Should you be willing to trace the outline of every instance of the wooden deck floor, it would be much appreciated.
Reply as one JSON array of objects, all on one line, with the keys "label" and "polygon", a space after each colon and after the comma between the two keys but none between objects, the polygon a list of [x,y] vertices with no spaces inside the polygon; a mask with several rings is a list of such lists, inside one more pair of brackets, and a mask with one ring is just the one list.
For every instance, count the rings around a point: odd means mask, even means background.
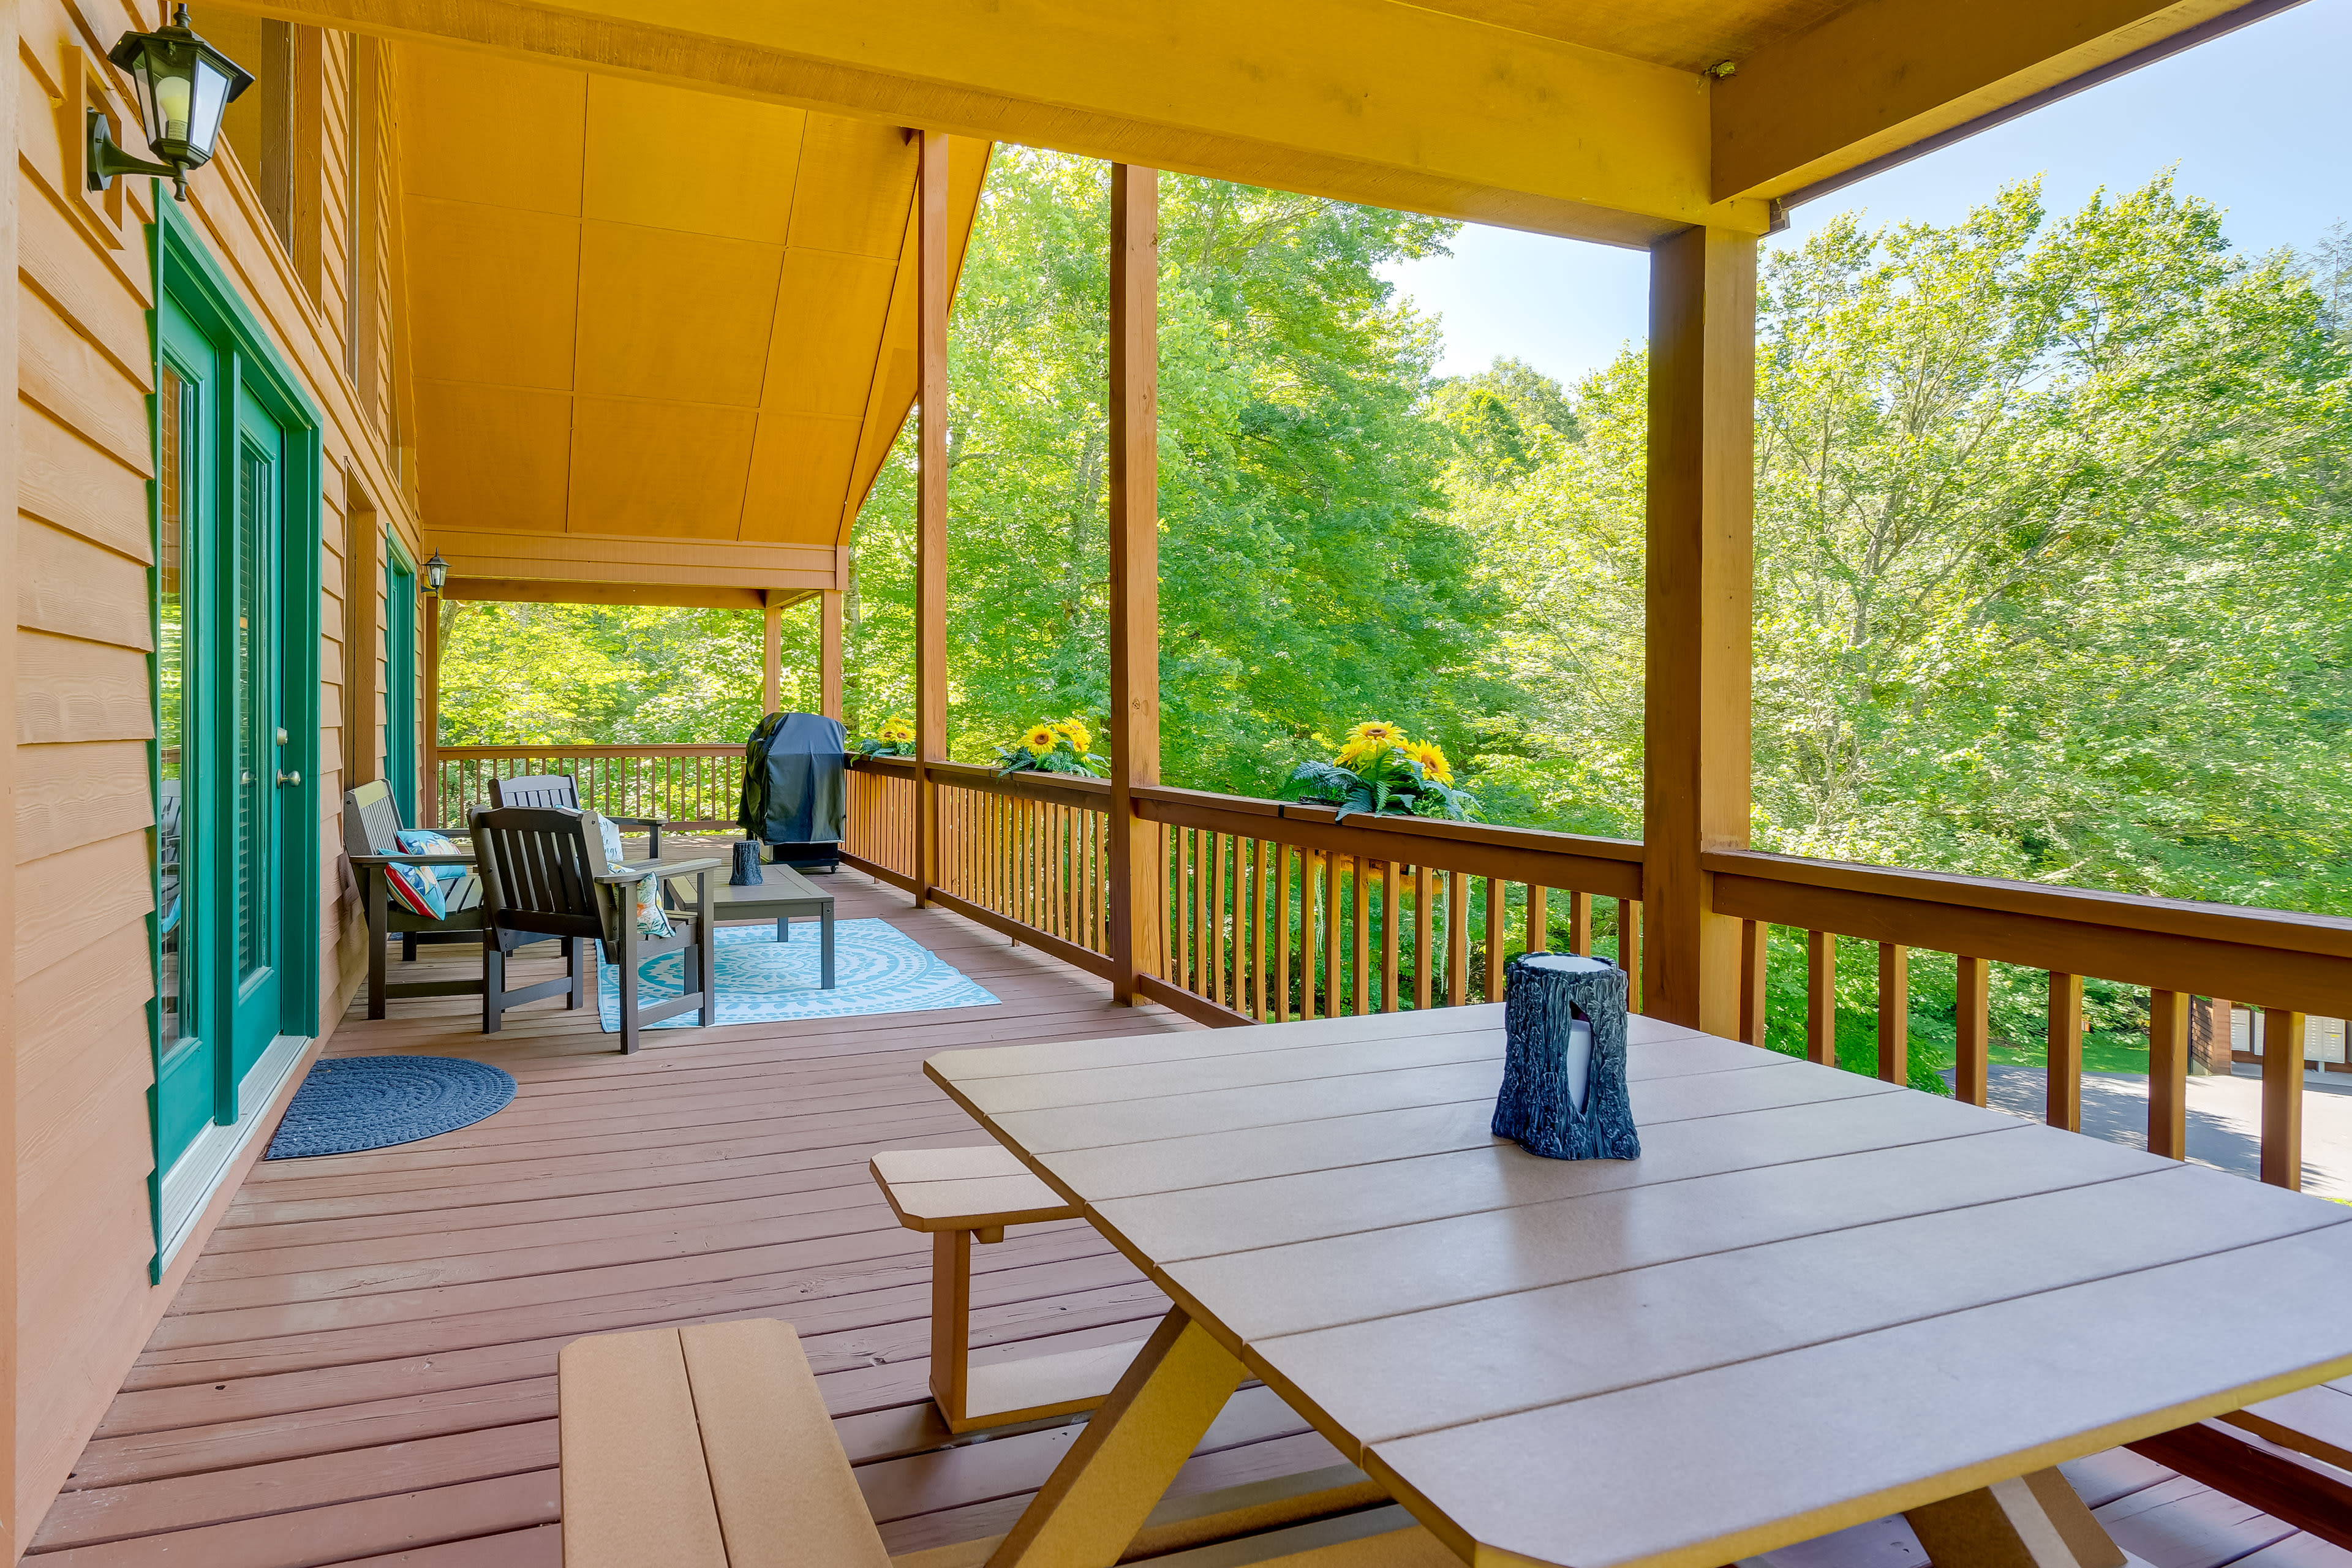
[{"label": "wooden deck floor", "polygon": [[[234,1568],[397,1563],[428,1568],[550,1568],[560,1561],[554,1376],[557,1350],[579,1333],[751,1315],[778,1315],[799,1328],[886,1542],[898,1552],[1003,1531],[1076,1434],[1070,1423],[959,1445],[926,1399],[929,1258],[926,1239],[897,1227],[864,1170],[873,1148],[984,1141],[919,1070],[922,1056],[960,1044],[1108,1036],[1189,1026],[1159,1008],[1118,1009],[1100,983],[845,870],[835,881],[843,918],[884,917],[1001,998],[998,1007],[655,1033],[639,1057],[624,1059],[590,1014],[539,1004],[486,1038],[470,999],[396,1003],[387,1021],[345,1020],[331,1054],[447,1053],[499,1063],[520,1080],[517,1103],[475,1128],[382,1152],[257,1166],[32,1542],[45,1566]],[[1082,1223],[1032,1228],[975,1253],[974,1342],[1004,1357],[1143,1337],[1165,1300]],[[2137,1520],[2125,1545],[2157,1568],[2215,1568],[2259,1554],[2262,1568],[2352,1568],[2347,1555],[2126,1454],[2093,1459],[2106,1518]],[[1177,1485],[1185,1493],[1330,1465],[1339,1456],[1264,1388],[1237,1394]],[[1904,1568],[1899,1525],[1790,1550],[1777,1568]],[[457,949],[426,950],[419,967],[478,963]]]}]

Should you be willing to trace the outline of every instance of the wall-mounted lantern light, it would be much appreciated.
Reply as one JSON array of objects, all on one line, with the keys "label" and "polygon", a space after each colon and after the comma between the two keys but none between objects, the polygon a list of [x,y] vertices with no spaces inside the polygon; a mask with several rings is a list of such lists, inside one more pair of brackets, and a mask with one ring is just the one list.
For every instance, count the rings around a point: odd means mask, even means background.
[{"label": "wall-mounted lantern light", "polygon": [[438,595],[443,589],[448,575],[448,563],[441,557],[436,549],[433,556],[425,563],[423,570],[428,590]]},{"label": "wall-mounted lantern light", "polygon": [[187,201],[186,176],[212,158],[226,106],[253,82],[253,76],[190,29],[186,5],[177,5],[173,25],[152,34],[125,33],[107,58],[131,77],[144,132],[151,149],[163,162],[152,163],[128,155],[113,143],[105,116],[95,107],[88,111],[87,183],[92,191],[104,191],[117,174],[150,174],[173,179],[180,201]]}]

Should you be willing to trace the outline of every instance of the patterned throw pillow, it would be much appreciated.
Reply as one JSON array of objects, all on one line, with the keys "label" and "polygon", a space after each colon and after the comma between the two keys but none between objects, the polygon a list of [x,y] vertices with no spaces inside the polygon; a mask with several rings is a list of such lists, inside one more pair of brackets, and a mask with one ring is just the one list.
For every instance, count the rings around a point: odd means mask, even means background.
[{"label": "patterned throw pillow", "polygon": [[[639,880],[635,889],[635,917],[636,929],[640,934],[664,939],[673,934],[673,927],[661,905],[656,878],[649,874]],[[594,818],[600,828],[604,849],[609,865],[617,868],[625,863],[619,827],[611,819],[599,816]]]},{"label": "patterned throw pillow", "polygon": [[446,908],[440,883],[429,873],[430,868],[394,863],[384,868],[389,893],[393,900],[415,914],[437,921],[446,918]]},{"label": "patterned throw pillow", "polygon": [[[446,835],[430,829],[401,829],[394,836],[401,850],[411,854],[432,855],[462,855],[467,852]],[[473,874],[468,868],[462,866],[438,866],[423,868],[432,872],[444,890],[445,898],[450,887]]]}]

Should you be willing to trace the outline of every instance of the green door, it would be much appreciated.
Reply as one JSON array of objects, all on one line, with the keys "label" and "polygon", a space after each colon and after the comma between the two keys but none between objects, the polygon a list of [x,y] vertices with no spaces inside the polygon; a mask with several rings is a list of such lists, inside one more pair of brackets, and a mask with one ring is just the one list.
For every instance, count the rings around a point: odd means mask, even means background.
[{"label": "green door", "polygon": [[275,892],[282,878],[282,799],[300,776],[284,764],[291,737],[285,726],[282,591],[284,432],[240,380],[236,426],[230,601],[225,607],[231,641],[230,700],[236,783],[230,847],[234,880],[226,928],[235,932],[233,1061],[219,1080],[215,1119],[228,1124],[237,1120],[236,1084],[279,1032],[282,910]]},{"label": "green door", "polygon": [[243,1078],[283,1029],[287,918],[286,808],[301,785],[288,734],[286,430],[246,384],[238,354],[220,350],[169,297],[159,302],[157,575],[159,1024],[155,1114],[159,1173],[167,1170],[209,1127],[236,1125]]}]

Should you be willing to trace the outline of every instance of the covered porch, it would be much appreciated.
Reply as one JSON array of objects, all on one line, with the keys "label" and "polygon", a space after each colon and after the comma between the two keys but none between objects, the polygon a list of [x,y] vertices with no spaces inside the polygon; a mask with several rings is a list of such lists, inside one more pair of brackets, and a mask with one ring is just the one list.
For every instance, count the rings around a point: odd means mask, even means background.
[{"label": "covered porch", "polygon": [[[919,1071],[940,1050],[1037,1039],[1084,1040],[1195,1026],[1171,1008],[1115,1005],[1107,982],[856,871],[835,879],[844,917],[885,920],[989,988],[1000,1005],[817,1022],[656,1031],[639,1056],[621,1058],[592,1014],[550,1005],[512,1016],[501,1037],[481,1037],[470,998],[407,1003],[377,1023],[354,1005],[330,1053],[462,1055],[502,1066],[521,1082],[516,1103],[474,1129],[372,1154],[259,1165],[248,1177],[30,1543],[30,1554],[65,1563],[548,1565],[561,1562],[556,1355],[576,1335],[747,1317],[782,1317],[799,1331],[866,1501],[891,1553],[936,1568],[977,1564],[1067,1451],[1083,1416],[951,1436],[929,1396],[929,1238],[898,1227],[865,1169],[875,1150],[983,1143],[986,1136]],[[1082,1220],[1028,1226],[975,1252],[971,1302],[974,1364],[1141,1341],[1168,1309],[1167,1298]],[[2120,1447],[2064,1467],[2117,1544],[2153,1568],[2338,1563],[2341,1550],[2142,1455]],[[1233,1511],[1224,1534],[1265,1527],[1266,1500],[1350,1473],[1338,1451],[1268,1388],[1252,1384],[1234,1396],[1170,1489],[1171,1518]],[[1772,1568],[1914,1568],[1921,1558],[1897,1519],[1769,1555]],[[428,948],[418,963],[454,971],[477,959]]]},{"label": "covered porch", "polygon": [[[1072,1445],[1083,1417],[955,1437],[928,1399],[930,1248],[895,1223],[865,1169],[877,1148],[985,1143],[987,1135],[920,1073],[923,1058],[954,1047],[1421,1013],[1498,1001],[1508,958],[1536,949],[1604,955],[1624,971],[1637,1015],[1761,1046],[1776,930],[1804,956],[1809,1059],[1837,1065],[1837,942],[1876,950],[1877,1078],[1908,1083],[1911,954],[1950,954],[1961,980],[1954,1097],[1988,1103],[1991,963],[2047,974],[2049,1009],[2040,1112],[2052,1128],[2084,1131],[2084,979],[2148,993],[2147,1152],[2186,1157],[2192,1075],[2260,1071],[2259,1177],[2305,1186],[2305,1016],[2352,1014],[2352,921],[1767,855],[1748,848],[1755,258],[1782,203],[2264,11],[2265,5],[2019,6],[1991,22],[1927,5],[1698,6],[1638,24],[1558,7],[1316,4],[1272,16],[1202,8],[1172,29],[1050,4],[998,33],[953,7],[919,8],[884,43],[814,9],[594,5],[593,19],[493,4],[379,8],[331,0],[269,0],[269,15],[395,37],[404,50],[404,253],[415,322],[402,426],[416,459],[421,543],[448,572],[422,611],[408,749],[351,747],[345,784],[381,763],[422,821],[459,829],[494,775],[572,773],[584,806],[718,833],[731,820],[743,752],[733,736],[674,746],[441,748],[433,658],[442,600],[660,604],[761,611],[767,706],[780,691],[779,616],[815,600],[823,708],[837,715],[853,523],[904,421],[917,421],[916,755],[853,763],[840,915],[885,921],[996,994],[994,1007],[663,1031],[630,1058],[588,1013],[535,1006],[484,1037],[472,1000],[404,1001],[372,1023],[361,997],[320,1030],[325,1055],[461,1055],[506,1068],[522,1086],[509,1111],[431,1142],[318,1163],[252,1164],[26,1551],[70,1564],[560,1562],[555,1357],[581,1334],[764,1316],[796,1326],[885,1546],[929,1568],[975,1568]],[[1158,689],[1157,183],[1162,167],[1643,247],[1651,266],[1647,767],[1640,841],[1410,818],[1360,818],[1163,783]],[[993,137],[1020,138],[1113,162],[1108,336],[1109,778],[1003,776],[950,757],[948,319]],[[1031,1227],[975,1255],[975,1353],[1005,1361],[1141,1340],[1170,1301],[1083,1221]],[[2343,1550],[2132,1451],[2072,1459],[2066,1474],[2118,1542],[2154,1568],[2340,1563]],[[1179,1478],[1171,1502],[1336,1468],[1340,1453],[1269,1388],[1238,1394]],[[1774,1568],[1912,1568],[1917,1546],[1884,1521],[1770,1555]],[[386,621],[345,640],[354,691],[372,689]],[[2234,1063],[2230,1012],[2262,1008],[2268,1051]],[[763,154],[715,171],[695,156],[715,137]],[[348,561],[350,600],[373,605],[373,556]],[[1276,79],[1224,45],[1263,32]],[[467,971],[473,950],[424,951],[419,969]]]}]

